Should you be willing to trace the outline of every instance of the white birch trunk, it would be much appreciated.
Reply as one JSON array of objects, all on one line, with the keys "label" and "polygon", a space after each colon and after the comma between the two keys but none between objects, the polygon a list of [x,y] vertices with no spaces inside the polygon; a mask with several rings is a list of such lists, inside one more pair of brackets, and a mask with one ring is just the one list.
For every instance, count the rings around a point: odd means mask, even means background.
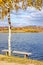
[{"label": "white birch trunk", "polygon": [[9,33],[8,40],[8,44],[9,56],[11,56],[11,33],[10,24],[9,26]]},{"label": "white birch trunk", "polygon": [[8,7],[8,21],[9,29],[8,27],[9,31],[8,42],[8,47],[9,53],[8,51],[10,57],[11,55],[11,27],[10,16],[10,9]]}]

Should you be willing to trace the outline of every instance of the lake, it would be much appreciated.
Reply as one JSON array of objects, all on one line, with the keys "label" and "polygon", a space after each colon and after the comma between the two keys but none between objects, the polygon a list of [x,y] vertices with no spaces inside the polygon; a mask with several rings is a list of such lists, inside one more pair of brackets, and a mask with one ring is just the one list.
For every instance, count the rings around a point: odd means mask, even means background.
[{"label": "lake", "polygon": [[[32,54],[33,55],[29,56],[29,58],[37,60],[43,60],[43,33],[12,33],[11,44],[12,51],[13,50],[19,51],[32,52]],[[8,33],[0,33],[0,54],[3,52],[1,50],[9,48],[8,47]]]}]

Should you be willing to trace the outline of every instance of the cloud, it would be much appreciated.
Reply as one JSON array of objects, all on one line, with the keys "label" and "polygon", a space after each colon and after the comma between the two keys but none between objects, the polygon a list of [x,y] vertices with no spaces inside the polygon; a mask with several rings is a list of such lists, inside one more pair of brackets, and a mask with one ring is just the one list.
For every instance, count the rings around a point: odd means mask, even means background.
[{"label": "cloud", "polygon": [[[33,7],[28,7],[26,11],[25,10],[23,11],[24,10],[19,10],[17,13],[13,11],[13,13],[11,15],[11,19],[12,25],[17,26],[21,26],[34,25],[43,25],[43,21],[42,23],[43,17],[43,7],[41,11],[37,10]],[[12,18],[12,16],[13,16],[13,17]]]},{"label": "cloud", "polygon": [[[19,8],[18,12],[14,11],[11,11],[11,15],[10,13],[11,18],[11,22],[13,26],[21,26],[34,25],[43,25],[43,7],[41,11],[37,10],[33,7],[28,7],[27,10],[20,10]],[[8,26],[7,21],[8,21],[7,18],[7,16],[4,21],[6,26],[7,24]],[[1,26],[3,24],[2,22]]]}]

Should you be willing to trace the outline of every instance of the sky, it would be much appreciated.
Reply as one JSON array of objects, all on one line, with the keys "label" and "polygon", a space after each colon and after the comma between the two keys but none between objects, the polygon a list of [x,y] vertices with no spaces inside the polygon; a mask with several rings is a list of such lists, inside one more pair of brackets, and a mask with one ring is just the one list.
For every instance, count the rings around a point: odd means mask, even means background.
[{"label": "sky", "polygon": [[[11,11],[10,16],[11,20],[10,18],[11,24],[12,26],[19,27],[33,25],[31,26],[35,25],[39,26],[43,26],[43,6],[41,10],[42,11],[40,11],[33,7],[29,7],[25,10],[20,10],[19,8],[18,12],[14,11]],[[0,22],[0,26],[8,26],[8,22],[7,15],[3,21],[1,19]]]}]

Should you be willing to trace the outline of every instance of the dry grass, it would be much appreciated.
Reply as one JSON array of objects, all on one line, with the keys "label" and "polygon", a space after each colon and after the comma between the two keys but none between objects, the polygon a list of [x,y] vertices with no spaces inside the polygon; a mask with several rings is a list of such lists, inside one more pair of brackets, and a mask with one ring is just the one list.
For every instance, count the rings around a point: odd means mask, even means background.
[{"label": "dry grass", "polygon": [[11,63],[12,62],[23,64],[27,65],[30,64],[39,65],[43,65],[43,61],[31,60],[32,59],[22,58],[12,56],[8,57],[10,56],[0,55],[0,61],[6,61]]}]

